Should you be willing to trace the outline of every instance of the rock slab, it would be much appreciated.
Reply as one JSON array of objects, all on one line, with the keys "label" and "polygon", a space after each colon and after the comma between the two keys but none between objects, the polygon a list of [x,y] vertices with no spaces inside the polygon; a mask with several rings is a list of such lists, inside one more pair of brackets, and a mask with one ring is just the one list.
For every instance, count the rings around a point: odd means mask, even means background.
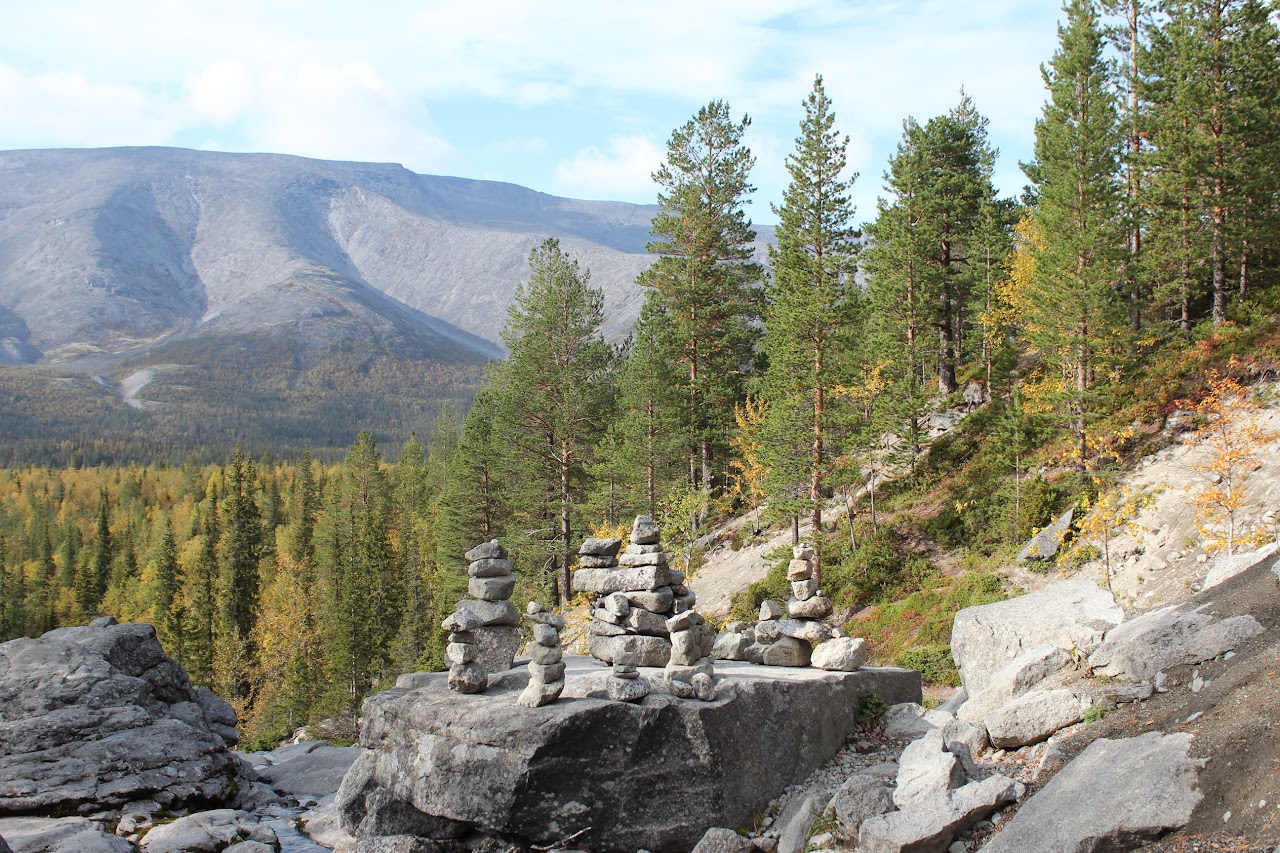
[{"label": "rock slab", "polygon": [[1189,757],[1191,736],[1185,733],[1165,734],[1151,732],[1133,738],[1095,741],[1029,800],[983,849],[984,853],[1024,853],[1029,850],[1084,851],[1134,849],[1149,840],[1186,825],[1202,796],[1197,788],[1197,773],[1203,762]]},{"label": "rock slab", "polygon": [[111,624],[115,620],[100,620],[92,626],[56,629],[37,639],[21,638],[0,645],[0,814],[43,814],[100,811],[147,798],[168,809],[193,801],[221,803],[231,799],[237,764],[227,747],[232,736],[219,733],[235,715],[223,701],[193,689],[185,670],[165,655],[151,626]]},{"label": "rock slab", "polygon": [[864,668],[854,673],[771,669],[729,661],[718,667],[719,689],[714,701],[688,701],[655,691],[637,704],[613,702],[582,693],[575,685],[582,679],[599,679],[604,673],[594,660],[566,655],[566,701],[528,710],[515,702],[528,677],[515,669],[494,683],[484,697],[453,694],[436,678],[415,691],[393,690],[372,696],[364,705],[360,743],[365,750],[344,781],[337,799],[345,827],[360,839],[409,833],[444,840],[469,832],[530,845],[548,845],[587,829],[574,843],[593,851],[690,850],[710,827],[745,824],[795,779],[806,776],[837,752],[854,729],[859,698],[872,691],[892,702],[920,700],[919,673],[895,669]]}]

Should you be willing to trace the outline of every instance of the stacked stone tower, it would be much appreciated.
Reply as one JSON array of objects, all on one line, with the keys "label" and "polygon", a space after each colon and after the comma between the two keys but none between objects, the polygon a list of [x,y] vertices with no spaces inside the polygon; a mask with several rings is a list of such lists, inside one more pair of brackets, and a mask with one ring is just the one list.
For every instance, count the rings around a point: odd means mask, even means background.
[{"label": "stacked stone tower", "polygon": [[530,601],[527,608],[527,616],[533,624],[533,642],[529,647],[531,661],[528,667],[530,678],[528,685],[517,700],[523,706],[533,708],[548,704],[556,700],[563,691],[565,666],[562,660],[560,632],[566,623],[563,617],[548,611],[546,607],[536,602]]},{"label": "stacked stone tower", "polygon": [[503,546],[495,539],[470,549],[464,556],[469,562],[468,597],[459,602],[458,607],[467,609],[481,621],[472,631],[477,651],[477,659],[491,673],[503,672],[511,668],[520,642],[519,634],[520,614],[510,600],[516,581],[513,564]]},{"label": "stacked stone tower", "polygon": [[[693,609],[696,596],[683,585],[684,574],[670,567],[668,558],[660,543],[660,529],[648,515],[635,518],[631,535],[631,543],[619,557],[620,539],[587,539],[580,549],[580,567],[574,574],[574,590],[592,594],[592,622],[589,628],[588,648],[592,656],[611,664],[620,650],[627,649],[635,653],[637,666],[665,666],[672,656],[668,618]],[[713,638],[707,630],[697,635],[706,644],[705,657]]]}]

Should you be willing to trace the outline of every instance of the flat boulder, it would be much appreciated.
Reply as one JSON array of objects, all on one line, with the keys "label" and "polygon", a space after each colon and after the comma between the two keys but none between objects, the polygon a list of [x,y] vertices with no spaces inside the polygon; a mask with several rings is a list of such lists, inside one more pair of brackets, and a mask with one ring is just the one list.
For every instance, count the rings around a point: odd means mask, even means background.
[{"label": "flat boulder", "polygon": [[1088,659],[1095,673],[1134,682],[1152,681],[1158,673],[1179,665],[1195,665],[1234,649],[1236,645],[1263,632],[1263,627],[1252,616],[1244,615],[1221,619],[1204,612],[1207,605],[1196,607],[1182,605],[1163,608],[1134,618],[1108,632],[1105,640]]},{"label": "flat boulder", "polygon": [[166,808],[179,808],[188,802],[219,803],[233,799],[239,763],[227,748],[235,731],[223,733],[235,719],[228,705],[193,688],[184,669],[164,654],[151,625],[120,625],[104,618],[91,626],[56,629],[36,639],[23,638],[0,644],[0,814],[88,813],[119,807],[138,800],[152,800]]},{"label": "flat boulder", "polygon": [[962,609],[955,616],[951,638],[952,654],[968,694],[974,696],[990,684],[994,675],[1025,651],[1047,644],[1066,651],[1087,654],[1097,648],[1108,630],[1121,623],[1124,614],[1111,595],[1088,578],[1078,578],[1055,584],[1030,594],[1000,602]]},{"label": "flat boulder", "polygon": [[141,841],[142,853],[218,853],[245,842],[256,843],[270,850],[279,850],[279,843],[274,830],[258,821],[252,814],[231,809],[218,809],[189,815],[150,830]]},{"label": "flat boulder", "polygon": [[356,747],[334,747],[323,741],[313,741],[279,748],[268,754],[276,761],[258,770],[259,776],[280,794],[296,797],[307,795],[320,799],[337,791],[343,778],[360,753],[360,749]]},{"label": "flat boulder", "polygon": [[1025,853],[1032,850],[1063,851],[1129,850],[1187,824],[1202,796],[1197,787],[1197,774],[1204,761],[1190,758],[1190,734],[1150,732],[1139,736],[1120,740],[1100,739],[1093,742],[1022,806],[1017,813],[983,849],[984,853]]},{"label": "flat boulder", "polygon": [[961,705],[955,715],[961,720],[981,725],[989,714],[1024,694],[1050,676],[1072,665],[1074,660],[1071,655],[1055,645],[1046,643],[1023,651],[988,679],[984,688],[974,693]]},{"label": "flat boulder", "polygon": [[7,851],[14,853],[132,853],[134,847],[125,839],[104,832],[99,826],[84,818],[73,817],[57,818],[30,817],[0,819],[0,853]]},{"label": "flat boulder", "polygon": [[[945,851],[959,833],[1003,807],[1017,801],[1026,791],[1021,783],[997,774],[979,782],[971,782],[944,795],[923,798],[900,810],[863,820],[859,830],[857,850],[861,853],[920,853]],[[1036,851],[1059,851],[1056,847],[1029,845],[1021,853]]]},{"label": "flat boulder", "polygon": [[1040,742],[1061,729],[1082,721],[1090,701],[1079,697],[1068,688],[1044,691],[1034,691],[1021,696],[986,717],[985,724],[992,745],[1002,748],[1015,748]]},{"label": "flat boulder", "polygon": [[655,689],[637,703],[609,702],[602,687],[610,672],[590,658],[566,655],[565,689],[560,701],[531,710],[516,702],[529,677],[518,668],[493,681],[484,695],[461,695],[448,690],[441,675],[424,681],[417,691],[390,690],[367,699],[363,709],[360,745],[365,749],[342,783],[337,802],[346,829],[358,838],[362,849],[381,843],[376,838],[410,834],[444,843],[452,838],[486,836],[505,845],[548,846],[581,832],[573,844],[597,852],[691,850],[711,827],[745,825],[795,780],[805,777],[835,755],[855,730],[860,697],[871,691],[892,702],[920,699],[919,673],[896,669],[863,668],[851,673],[764,667],[728,660],[716,663],[716,696],[710,701],[676,698],[663,689],[661,671],[640,667]]}]

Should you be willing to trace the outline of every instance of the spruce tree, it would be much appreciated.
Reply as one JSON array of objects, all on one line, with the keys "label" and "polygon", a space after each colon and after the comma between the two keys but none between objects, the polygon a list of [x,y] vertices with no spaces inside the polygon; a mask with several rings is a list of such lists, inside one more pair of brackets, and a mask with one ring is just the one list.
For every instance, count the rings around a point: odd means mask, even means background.
[{"label": "spruce tree", "polygon": [[1059,374],[1062,390],[1058,401],[1070,421],[1081,465],[1090,454],[1086,426],[1097,405],[1098,391],[1121,352],[1118,291],[1124,234],[1117,166],[1122,143],[1109,80],[1098,13],[1090,0],[1067,0],[1065,26],[1059,26],[1060,45],[1051,62],[1041,70],[1050,96],[1035,127],[1035,161],[1023,166],[1032,183],[1034,227],[1042,238],[1030,247],[1033,266],[1024,303],[1023,332],[1037,353]]},{"label": "spruce tree", "polygon": [[229,627],[242,642],[247,642],[252,632],[257,613],[260,583],[259,567],[263,554],[264,534],[260,512],[255,497],[255,469],[251,461],[237,445],[227,479],[228,494],[223,503],[221,536],[223,589],[221,603],[223,618]]},{"label": "spruce tree", "polygon": [[794,509],[810,514],[815,544],[820,543],[821,509],[832,456],[829,427],[841,417],[831,391],[848,376],[849,361],[854,349],[859,290],[853,276],[857,234],[851,223],[855,211],[848,195],[856,175],[845,178],[847,139],[834,130],[835,116],[820,75],[806,101],[795,151],[785,162],[791,179],[780,207],[773,208],[780,221],[775,232],[777,243],[770,250],[772,277],[766,291],[765,328],[762,345],[768,364],[762,385],[769,404],[765,444],[774,463],[770,479],[781,487],[769,490],[775,502],[798,485],[801,497]]},{"label": "spruce tree", "polygon": [[678,368],[683,402],[680,432],[690,484],[710,496],[717,465],[716,455],[726,450],[732,426],[732,405],[742,399],[743,366],[750,363],[758,314],[758,283],[762,275],[761,266],[752,260],[753,230],[743,208],[754,188],[747,180],[755,159],[743,141],[750,117],[735,122],[725,101],[712,101],[670,136],[666,160],[652,176],[660,188],[657,213],[650,224],[655,239],[647,249],[660,257],[638,280],[658,291],[670,330],[674,364]]},{"label": "spruce tree", "polygon": [[177,548],[171,524],[167,517],[161,517],[161,541],[154,560],[155,570],[155,589],[152,605],[152,619],[164,646],[181,661],[180,653],[176,650],[182,645],[175,616],[175,606],[178,602],[178,577]]}]

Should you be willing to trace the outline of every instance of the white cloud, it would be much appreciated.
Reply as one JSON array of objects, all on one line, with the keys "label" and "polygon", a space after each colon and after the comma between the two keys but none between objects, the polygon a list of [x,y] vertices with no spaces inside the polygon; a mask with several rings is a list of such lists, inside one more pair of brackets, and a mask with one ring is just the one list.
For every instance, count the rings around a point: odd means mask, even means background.
[{"label": "white cloud", "polygon": [[73,147],[87,145],[103,146],[137,144],[139,137],[166,140],[172,134],[172,124],[151,97],[135,86],[111,81],[92,80],[82,73],[60,71],[31,75],[23,74],[11,67],[0,65],[0,114],[6,117],[0,125],[0,145],[15,147]]},{"label": "white cloud", "polygon": [[250,105],[253,99],[254,84],[249,70],[242,63],[231,61],[222,61],[207,66],[186,76],[183,87],[185,104],[198,119],[216,123],[228,122],[238,119]]},{"label": "white cloud", "polygon": [[609,140],[608,149],[603,151],[593,146],[582,149],[571,157],[561,161],[554,167],[554,178],[557,191],[570,196],[598,199],[642,197],[657,192],[650,175],[660,166],[666,151],[651,140],[640,137],[615,137]]}]

